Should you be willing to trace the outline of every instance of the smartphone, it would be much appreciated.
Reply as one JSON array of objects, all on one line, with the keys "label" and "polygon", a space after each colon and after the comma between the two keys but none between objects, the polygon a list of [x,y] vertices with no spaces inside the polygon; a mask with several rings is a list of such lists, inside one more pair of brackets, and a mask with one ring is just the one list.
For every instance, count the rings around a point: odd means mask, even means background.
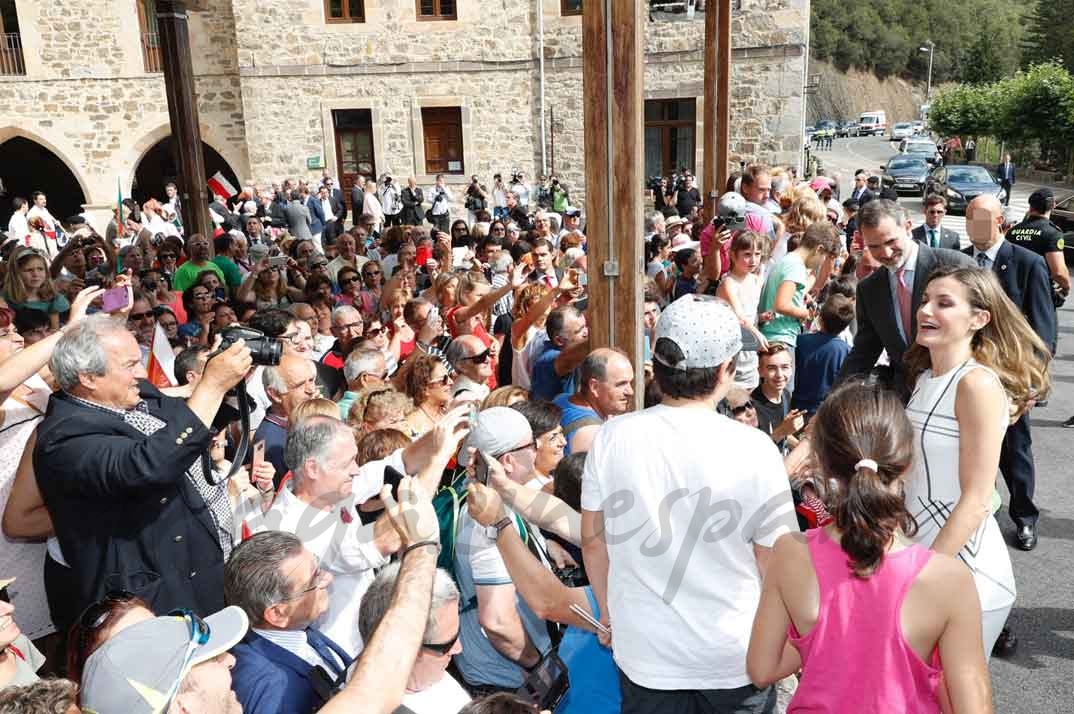
[{"label": "smartphone", "polygon": [[251,468],[251,472],[256,471],[259,466],[264,462],[265,458],[266,440],[260,440],[253,445]]},{"label": "smartphone", "polygon": [[393,467],[389,465],[385,466],[383,480],[385,485],[390,485],[392,498],[398,501],[399,495],[398,491],[401,479],[405,476]]},{"label": "smartphone", "polygon": [[288,257],[286,256],[271,256],[268,260],[270,267],[284,267],[287,265]]},{"label": "smartphone", "polygon": [[215,291],[214,300],[217,302],[226,302],[227,298],[227,294],[225,288],[217,288]]},{"label": "smartphone", "polygon": [[475,451],[474,475],[473,477],[475,481],[487,486],[489,483],[489,474],[490,470],[488,465],[489,457],[481,451]]},{"label": "smartphone", "polygon": [[84,283],[86,287],[100,287],[102,284],[102,277],[96,268],[85,273]]},{"label": "smartphone", "polygon": [[112,313],[127,307],[129,303],[129,290],[125,287],[118,287],[107,290],[102,296],[102,308],[104,312]]},{"label": "smartphone", "polygon": [[468,415],[468,426],[471,430],[475,429],[478,423],[478,410],[476,404],[471,403]]}]

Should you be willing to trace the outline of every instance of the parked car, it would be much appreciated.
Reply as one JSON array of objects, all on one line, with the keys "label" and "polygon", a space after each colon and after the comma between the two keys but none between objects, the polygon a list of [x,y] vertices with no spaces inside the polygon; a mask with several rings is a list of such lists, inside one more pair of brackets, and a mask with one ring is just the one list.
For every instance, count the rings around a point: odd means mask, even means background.
[{"label": "parked car", "polygon": [[892,187],[898,193],[918,194],[923,192],[930,169],[929,164],[922,158],[911,155],[900,154],[891,157],[884,166],[880,167],[882,172],[881,179],[883,185]]},{"label": "parked car", "polygon": [[935,143],[926,138],[908,138],[901,141],[899,147],[900,153],[916,156],[924,159],[930,163],[937,163],[940,156]]},{"label": "parked car", "polygon": [[990,194],[1002,201],[1006,195],[997,178],[986,167],[966,165],[952,165],[935,168],[929,175],[922,191],[924,199],[933,194],[940,194],[947,200],[949,212],[964,211],[970,201],[981,195]]},{"label": "parked car", "polygon": [[842,121],[837,123],[836,130],[836,138],[846,137],[850,135],[848,130],[851,123],[852,122]]},{"label": "parked car", "polygon": [[1067,265],[1074,265],[1074,194],[1064,198],[1057,203],[1051,214],[1051,220],[1064,234],[1064,257]]},{"label": "parked car", "polygon": [[836,130],[838,126],[838,122],[834,120],[825,119],[817,122],[816,127],[818,131]]},{"label": "parked car", "polygon": [[898,122],[892,125],[890,137],[891,141],[899,141],[910,138],[913,134],[913,125],[908,122]]},{"label": "parked car", "polygon": [[918,120],[911,122],[913,129],[913,134],[916,136],[924,135],[927,133],[925,125],[923,121]]},{"label": "parked car", "polygon": [[811,125],[805,127],[804,131],[804,135],[806,144],[809,144],[812,140],[813,135],[816,133],[816,127]]},{"label": "parked car", "polygon": [[849,121],[845,123],[844,128],[845,134],[843,135],[849,137],[852,136],[859,136],[859,124],[855,121]]}]

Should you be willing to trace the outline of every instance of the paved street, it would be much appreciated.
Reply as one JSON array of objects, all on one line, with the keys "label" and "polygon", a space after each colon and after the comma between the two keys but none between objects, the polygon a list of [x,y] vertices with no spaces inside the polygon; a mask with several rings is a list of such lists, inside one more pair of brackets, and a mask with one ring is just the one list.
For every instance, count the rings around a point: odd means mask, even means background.
[{"label": "paved street", "polygon": [[[1011,661],[993,660],[991,666],[996,712],[1023,714],[1067,713],[1074,710],[1074,573],[1074,429],[1065,429],[1060,426],[1074,411],[1074,307],[1070,301],[1060,312],[1059,354],[1053,364],[1053,393],[1047,407],[1035,409],[1032,420],[1037,473],[1036,502],[1041,509],[1040,543],[1031,554],[1010,548],[1019,594],[1010,621],[1021,642],[1018,653]],[[844,198],[849,195],[854,171],[859,168],[875,171],[896,151],[885,138],[836,139],[832,150],[818,153],[827,174],[838,177]],[[1019,218],[1026,209],[1027,196],[1038,186],[1020,182],[1014,187],[1011,205]],[[899,200],[910,212],[915,224],[923,222],[921,197],[904,197]],[[967,246],[963,216],[947,216],[943,225],[959,232]],[[999,516],[999,524],[1011,542],[1014,529],[1004,510]],[[1069,192],[1056,189],[1057,199]]]}]

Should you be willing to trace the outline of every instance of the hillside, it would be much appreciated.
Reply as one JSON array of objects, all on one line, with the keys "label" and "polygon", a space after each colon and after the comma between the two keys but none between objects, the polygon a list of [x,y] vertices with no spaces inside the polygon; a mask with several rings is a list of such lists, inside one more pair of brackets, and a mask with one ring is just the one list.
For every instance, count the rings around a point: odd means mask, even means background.
[{"label": "hillside", "polygon": [[857,118],[863,111],[886,110],[889,122],[914,120],[918,118],[918,110],[925,97],[925,86],[894,77],[881,80],[870,72],[852,69],[844,73],[829,63],[817,60],[811,60],[809,76],[819,75],[818,87],[807,99],[806,123],[812,124],[821,119],[851,120]]}]

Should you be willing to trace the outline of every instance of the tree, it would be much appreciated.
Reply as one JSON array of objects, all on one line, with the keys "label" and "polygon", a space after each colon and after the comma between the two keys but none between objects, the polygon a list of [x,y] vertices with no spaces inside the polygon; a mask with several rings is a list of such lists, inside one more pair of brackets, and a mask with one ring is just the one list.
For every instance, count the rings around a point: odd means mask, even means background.
[{"label": "tree", "polygon": [[1026,39],[1026,60],[1030,63],[1039,63],[1057,60],[1067,69],[1074,71],[1074,0],[1038,0],[1028,17]]}]

